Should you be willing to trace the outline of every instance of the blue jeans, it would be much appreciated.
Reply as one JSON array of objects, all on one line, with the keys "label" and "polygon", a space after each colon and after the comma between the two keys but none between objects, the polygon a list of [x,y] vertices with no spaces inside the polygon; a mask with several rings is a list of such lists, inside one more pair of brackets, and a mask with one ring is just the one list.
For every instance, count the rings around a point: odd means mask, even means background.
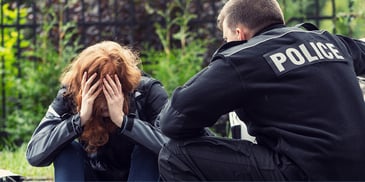
[{"label": "blue jeans", "polygon": [[134,148],[132,155],[131,161],[130,172],[129,171],[128,181],[159,181],[158,160],[158,156],[150,151],[140,146],[136,145]]},{"label": "blue jeans", "polygon": [[[84,150],[81,145],[77,142],[72,142],[71,144],[66,146],[59,154],[54,161],[54,173],[55,181],[57,182],[66,181],[64,182],[77,181],[85,181],[85,175],[93,175],[89,172],[91,171],[86,164],[86,154]],[[128,181],[159,181],[159,176],[157,159],[157,155],[146,149],[140,146],[136,145],[133,150],[131,158],[131,163]]]},{"label": "blue jeans", "polygon": [[84,176],[84,162],[86,158],[86,154],[84,150],[81,145],[77,142],[72,142],[72,143],[66,146],[58,155],[55,159],[53,163],[54,169],[54,174],[55,180],[56,182],[60,181],[85,181]]}]

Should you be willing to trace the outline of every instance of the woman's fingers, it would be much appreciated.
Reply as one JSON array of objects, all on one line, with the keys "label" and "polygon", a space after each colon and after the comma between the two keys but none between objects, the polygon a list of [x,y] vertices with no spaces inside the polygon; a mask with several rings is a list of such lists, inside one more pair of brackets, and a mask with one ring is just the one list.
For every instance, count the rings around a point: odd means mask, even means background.
[{"label": "woman's fingers", "polygon": [[103,92],[105,97],[107,101],[111,100],[111,96],[112,97],[109,92],[105,85],[105,82],[104,85],[102,87]]},{"label": "woman's fingers", "polygon": [[114,77],[117,87],[118,92],[121,93],[122,93],[122,88],[121,84],[117,75],[115,73]]},{"label": "woman's fingers", "polygon": [[123,93],[121,91],[121,85],[119,81],[116,77],[114,81],[108,74],[103,80],[103,92],[107,101],[108,107],[109,115],[112,121],[119,127],[120,127],[123,121],[123,117],[124,115],[123,111],[124,97]]},{"label": "woman's fingers", "polygon": [[96,100],[94,99],[99,95],[102,90],[102,87],[99,86],[101,81],[100,80],[98,81],[90,88],[89,93],[91,94],[90,97],[92,100]]},{"label": "woman's fingers", "polygon": [[81,123],[83,127],[83,125],[88,122],[92,115],[93,105],[96,98],[100,93],[102,89],[100,88],[101,82],[100,80],[96,81],[95,84],[91,84],[95,79],[97,74],[95,72],[91,77],[87,78],[87,74],[86,71],[83,75],[82,81],[81,86],[82,84],[82,98],[80,112]]},{"label": "woman's fingers", "polygon": [[[92,85],[91,85],[95,78],[96,78],[97,74],[98,73],[96,73],[92,74],[89,78],[85,78],[87,80],[86,81],[83,86],[83,89],[85,93],[87,93]],[[86,75],[85,77],[88,77],[87,76],[87,72]],[[83,75],[83,80],[84,78],[84,77]]]},{"label": "woman's fingers", "polygon": [[105,88],[105,89],[108,93],[108,95],[112,97],[113,96],[118,96],[122,94],[121,83],[120,83],[118,78],[116,77],[118,76],[115,76],[115,80],[113,80],[108,74],[103,80],[103,84]]},{"label": "woman's fingers", "polygon": [[99,86],[101,82],[99,79],[98,81],[93,84],[89,89],[88,91],[92,96],[94,93],[100,86]]},{"label": "woman's fingers", "polygon": [[114,93],[116,92],[114,92],[112,87],[108,80],[106,79],[108,78],[104,78],[103,81],[103,88],[104,86],[106,93],[107,91],[107,95],[111,97],[116,94]]},{"label": "woman's fingers", "polygon": [[119,94],[119,89],[117,85],[116,84],[117,80],[113,80],[110,75],[107,75],[106,77],[107,81],[110,86],[111,90],[113,94]]},{"label": "woman's fingers", "polygon": [[82,77],[81,84],[81,88],[85,88],[84,87],[86,83],[87,77],[87,72],[84,72]]}]

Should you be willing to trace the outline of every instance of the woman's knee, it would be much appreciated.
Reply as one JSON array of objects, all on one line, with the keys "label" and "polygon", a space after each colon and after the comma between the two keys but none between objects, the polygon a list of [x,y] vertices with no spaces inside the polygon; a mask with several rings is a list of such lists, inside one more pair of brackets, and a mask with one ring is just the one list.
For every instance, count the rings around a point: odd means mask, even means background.
[{"label": "woman's knee", "polygon": [[82,147],[79,143],[74,141],[63,148],[56,157],[53,163],[54,167],[55,177],[55,181],[84,181],[84,163],[86,154],[85,153]]},{"label": "woman's knee", "polygon": [[59,163],[68,163],[66,162],[74,163],[78,161],[83,162],[83,161],[85,157],[85,153],[80,143],[74,141],[64,147],[59,153],[56,157],[54,161],[54,165],[56,165]]}]

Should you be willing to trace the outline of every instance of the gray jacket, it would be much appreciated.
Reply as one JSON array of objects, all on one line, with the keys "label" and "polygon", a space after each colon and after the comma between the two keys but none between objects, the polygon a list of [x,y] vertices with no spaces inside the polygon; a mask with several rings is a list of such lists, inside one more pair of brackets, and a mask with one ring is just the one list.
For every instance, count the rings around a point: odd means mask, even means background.
[{"label": "gray jacket", "polygon": [[[142,77],[140,85],[130,100],[135,101],[135,105],[138,115],[143,115],[143,118],[139,117],[129,117],[124,123],[122,127],[113,137],[117,139],[112,141],[115,145],[119,146],[115,152],[129,157],[121,161],[130,159],[130,153],[134,145],[137,144],[149,149],[157,155],[163,144],[168,141],[167,137],[161,134],[159,128],[155,126],[155,121],[162,108],[167,101],[168,95],[159,82],[151,78]],[[80,118],[78,113],[73,113],[74,107],[70,98],[64,97],[66,90],[65,86],[59,90],[56,98],[53,101],[45,115],[35,130],[27,146],[26,157],[29,163],[33,166],[47,166],[51,164],[58,153],[65,146],[69,144],[80,136],[82,132],[82,128],[80,122]]]}]

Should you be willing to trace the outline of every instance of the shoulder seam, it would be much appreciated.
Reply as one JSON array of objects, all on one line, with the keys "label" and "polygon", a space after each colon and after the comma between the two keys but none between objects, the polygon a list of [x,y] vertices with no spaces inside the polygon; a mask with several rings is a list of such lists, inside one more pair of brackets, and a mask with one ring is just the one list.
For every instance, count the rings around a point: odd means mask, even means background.
[{"label": "shoulder seam", "polygon": [[[267,41],[282,37],[290,33],[297,32],[303,32],[306,30],[298,29],[300,28],[288,31],[287,31],[275,36],[269,36],[268,38],[264,38],[268,36],[269,35],[264,34],[260,36],[258,36],[257,41],[249,41],[243,44],[242,44],[235,46],[223,51],[220,53],[218,54],[225,56],[232,56],[232,55],[245,49],[249,49],[250,48],[258,45]],[[308,33],[321,34],[326,31],[322,30],[320,31],[315,31],[317,32],[311,31]],[[267,33],[271,32],[273,31],[267,31],[269,32]],[[276,30],[272,30],[274,31]]]}]

